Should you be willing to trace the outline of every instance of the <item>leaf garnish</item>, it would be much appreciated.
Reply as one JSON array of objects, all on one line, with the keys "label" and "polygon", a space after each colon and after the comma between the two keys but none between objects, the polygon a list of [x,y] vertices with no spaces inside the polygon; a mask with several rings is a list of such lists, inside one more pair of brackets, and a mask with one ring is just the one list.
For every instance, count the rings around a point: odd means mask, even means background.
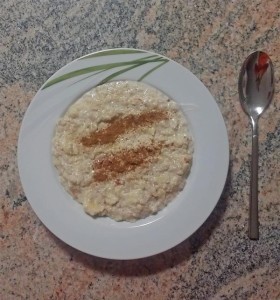
[{"label": "leaf garnish", "polygon": [[[130,67],[124,69],[116,72],[107,77],[113,78],[127,71],[142,65],[149,63],[162,62],[161,64],[155,67],[143,75],[139,80],[140,81],[145,77],[158,68],[164,63],[168,62],[169,60],[163,57],[156,55],[147,56],[139,59],[129,61],[113,63],[104,64],[85,68],[73,71],[62,75],[56,78],[49,81],[44,85],[42,89],[44,89],[58,83],[72,78],[90,73],[97,72],[80,80],[82,80],[108,70],[121,67],[130,66]],[[104,80],[100,81],[103,82]]]}]

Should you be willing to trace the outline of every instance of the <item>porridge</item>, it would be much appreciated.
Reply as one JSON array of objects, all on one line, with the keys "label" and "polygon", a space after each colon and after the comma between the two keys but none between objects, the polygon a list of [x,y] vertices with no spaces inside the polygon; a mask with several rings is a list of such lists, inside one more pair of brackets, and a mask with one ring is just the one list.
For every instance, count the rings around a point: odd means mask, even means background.
[{"label": "porridge", "polygon": [[70,107],[59,121],[56,127],[52,146],[53,162],[58,172],[61,183],[71,196],[81,203],[87,213],[93,216],[107,216],[118,221],[134,221],[156,213],[168,204],[184,186],[191,167],[193,147],[185,118],[175,102],[158,90],[146,84],[132,81],[119,81],[101,85],[87,92]]}]

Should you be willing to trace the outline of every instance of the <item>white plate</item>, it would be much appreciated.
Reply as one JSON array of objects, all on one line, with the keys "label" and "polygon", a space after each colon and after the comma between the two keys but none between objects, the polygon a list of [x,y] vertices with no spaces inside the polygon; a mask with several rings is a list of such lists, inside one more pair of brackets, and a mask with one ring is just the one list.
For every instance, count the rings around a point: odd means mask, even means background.
[{"label": "white plate", "polygon": [[[150,256],[164,251],[178,244],[187,238],[202,225],[214,208],[221,194],[226,179],[229,159],[229,152],[227,132],[222,116],[215,101],[205,86],[189,71],[177,63],[157,54],[145,51],[132,49],[115,49],[98,52],[78,59],[67,65],[54,74],[41,88],[32,101],[25,115],[20,132],[18,146],[18,161],[20,176],[25,193],[36,214],[49,230],[66,243],[86,253],[105,258],[118,259],[133,259]],[[64,190],[58,180],[57,174],[53,166],[51,156],[51,142],[55,126],[58,119],[75,100],[85,92],[98,84],[105,78],[112,80],[138,80],[145,74],[143,81],[161,90],[179,103],[189,121],[194,141],[194,155],[192,169],[184,190],[164,209],[157,214],[134,223],[124,222],[116,222],[108,218],[93,218],[84,213],[82,206],[72,199]],[[113,67],[101,73],[99,69]],[[90,67],[94,67],[85,71],[76,71]],[[109,77],[112,73],[119,76]],[[107,63],[105,67],[96,67]],[[56,79],[65,79],[56,83]]]}]

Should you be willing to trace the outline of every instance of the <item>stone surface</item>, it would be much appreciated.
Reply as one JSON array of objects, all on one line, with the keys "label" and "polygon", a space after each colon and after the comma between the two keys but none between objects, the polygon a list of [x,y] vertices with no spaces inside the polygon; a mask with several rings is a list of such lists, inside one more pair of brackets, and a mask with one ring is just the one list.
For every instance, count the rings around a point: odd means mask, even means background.
[{"label": "stone surface", "polygon": [[[0,220],[0,265],[1,299],[214,299],[280,299],[280,146],[280,38],[280,0],[227,1],[209,0],[188,1],[178,0],[127,1],[115,0],[94,1],[55,0],[48,1],[22,0],[2,0],[0,14],[0,150],[0,199],[1,203]],[[27,107],[38,89],[54,72],[67,63],[80,56],[97,50],[115,47],[131,47],[151,50],[167,56],[187,67],[207,86],[217,102],[226,122],[230,145],[230,169],[225,189],[217,206],[204,225],[190,238],[171,250],[149,258],[132,261],[112,261],[89,256],[74,249],[60,241],[47,230],[33,212],[24,194],[19,178],[16,159],[17,142],[20,125]],[[247,238],[248,202],[250,171],[251,130],[248,121],[239,104],[237,89],[238,74],[244,58],[252,51],[259,49],[266,50],[274,62],[276,81],[275,96],[273,102],[260,121],[259,201],[260,205],[260,241],[252,241]]]}]

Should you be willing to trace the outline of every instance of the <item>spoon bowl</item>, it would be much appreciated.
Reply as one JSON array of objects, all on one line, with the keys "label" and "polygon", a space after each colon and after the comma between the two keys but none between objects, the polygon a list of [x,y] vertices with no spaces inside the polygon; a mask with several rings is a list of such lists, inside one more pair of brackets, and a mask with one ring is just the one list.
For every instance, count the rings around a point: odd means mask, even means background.
[{"label": "spoon bowl", "polygon": [[249,117],[252,127],[253,134],[252,137],[252,147],[251,170],[250,203],[249,201],[249,227],[248,234],[250,239],[259,239],[258,206],[258,119],[265,110],[268,107],[272,100],[274,92],[274,75],[272,61],[266,53],[261,51],[256,51],[249,55],[243,64],[240,72],[238,84],[239,95],[242,108]]},{"label": "spoon bowl", "polygon": [[238,86],[241,104],[244,110],[248,116],[256,118],[260,116],[269,105],[273,97],[274,89],[274,75],[272,62],[268,55],[264,52],[260,51],[256,51],[249,55],[243,64],[240,73]]}]

